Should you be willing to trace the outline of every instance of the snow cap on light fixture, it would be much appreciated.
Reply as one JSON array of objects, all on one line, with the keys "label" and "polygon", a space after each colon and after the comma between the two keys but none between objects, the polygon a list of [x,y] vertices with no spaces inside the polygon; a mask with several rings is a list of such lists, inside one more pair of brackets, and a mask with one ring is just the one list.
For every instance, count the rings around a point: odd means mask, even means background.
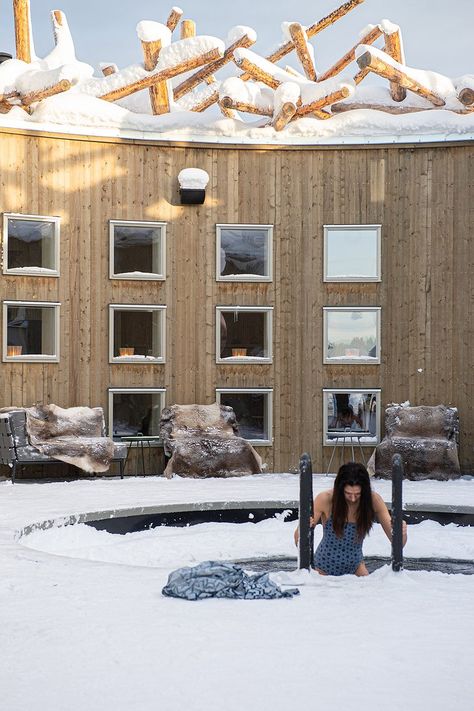
[{"label": "snow cap on light fixture", "polygon": [[209,180],[209,176],[207,172],[201,169],[195,168],[187,168],[180,171],[178,178],[180,189],[181,204],[203,204],[205,199],[205,190]]}]

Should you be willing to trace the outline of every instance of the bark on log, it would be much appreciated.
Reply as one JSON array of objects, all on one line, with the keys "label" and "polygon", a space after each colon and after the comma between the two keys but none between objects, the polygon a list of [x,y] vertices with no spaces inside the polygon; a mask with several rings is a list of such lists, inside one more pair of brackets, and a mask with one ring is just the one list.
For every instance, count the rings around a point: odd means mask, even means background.
[{"label": "bark on log", "polygon": [[114,66],[113,64],[102,67],[102,73],[104,76],[108,76],[117,72],[115,65]]},{"label": "bark on log", "polygon": [[27,63],[31,63],[31,47],[30,24],[30,9],[29,0],[13,0],[13,7],[15,31],[16,54],[17,58]]},{"label": "bark on log", "polygon": [[332,77],[338,74],[348,65],[355,60],[355,52],[358,46],[362,44],[371,44],[377,40],[383,33],[377,25],[367,33],[342,57],[331,67],[319,77],[318,81],[323,81]]},{"label": "bark on log", "polygon": [[466,106],[469,106],[474,103],[474,89],[467,87],[460,91],[458,98],[460,102]]},{"label": "bark on log", "polygon": [[180,39],[184,39],[196,36],[196,25],[194,21],[189,19],[184,19],[186,20],[182,20],[180,27]]},{"label": "bark on log", "polygon": [[[166,81],[163,81],[149,88],[150,103],[153,115],[161,115],[170,111],[168,88]],[[148,71],[152,71],[156,66],[162,46],[161,39],[148,42],[141,41],[144,57],[144,68]]]},{"label": "bark on log", "polygon": [[341,88],[309,104],[303,105],[297,109],[296,116],[299,117],[306,116],[327,106],[329,106],[348,97],[350,90],[348,87],[341,87]]},{"label": "bark on log", "polygon": [[178,75],[214,61],[221,57],[220,49],[216,48],[197,57],[194,57],[179,64],[143,78],[123,87],[117,88],[98,97],[104,100],[113,101],[123,98],[138,91],[142,90]]},{"label": "bark on log", "polygon": [[357,59],[358,64],[361,69],[368,69],[376,74],[396,83],[428,100],[436,106],[440,107],[445,105],[445,101],[436,94],[412,78],[402,71],[385,62],[380,57],[374,57],[369,51],[366,52]]},{"label": "bark on log", "polygon": [[317,79],[316,71],[313,60],[308,50],[306,36],[301,24],[296,22],[289,25],[289,32],[294,44],[297,55],[304,71],[306,77],[315,82]]},{"label": "bark on log", "polygon": [[23,106],[28,106],[34,103],[54,95],[65,92],[71,88],[72,84],[69,80],[64,79],[52,86],[35,92],[32,92],[21,97],[21,102]]},{"label": "bark on log", "polygon": [[271,123],[271,124],[276,131],[280,131],[289,123],[296,113],[297,109],[296,105],[291,102],[285,102],[283,104]]},{"label": "bark on log", "polygon": [[182,16],[183,11],[177,8],[173,7],[166,21],[166,25],[171,32],[173,32],[177,26]]},{"label": "bark on log", "polygon": [[[385,52],[400,64],[404,64],[400,32],[398,30],[390,34],[384,33],[385,39]],[[406,89],[396,82],[390,82],[390,91],[392,99],[398,102],[403,101],[406,97]]]},{"label": "bark on log", "polygon": [[233,59],[233,53],[238,48],[248,48],[255,42],[246,35],[244,35],[226,49],[222,58],[211,64],[201,69],[176,87],[173,92],[174,100],[177,100],[190,91],[201,82],[208,79],[217,71]]},{"label": "bark on log", "polygon": [[60,10],[54,10],[53,13],[54,18],[58,25],[62,27],[64,23],[64,13]]},{"label": "bark on log", "polygon": [[273,111],[271,108],[265,109],[252,104],[241,102],[235,102],[232,98],[228,96],[224,96],[219,100],[219,104],[224,108],[231,109],[242,112],[247,113],[272,117],[273,115]]}]

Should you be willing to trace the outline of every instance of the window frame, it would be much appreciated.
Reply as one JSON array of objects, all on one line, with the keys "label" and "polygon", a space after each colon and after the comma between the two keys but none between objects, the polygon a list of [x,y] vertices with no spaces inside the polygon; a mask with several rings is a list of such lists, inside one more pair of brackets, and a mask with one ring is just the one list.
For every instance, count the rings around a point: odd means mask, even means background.
[{"label": "window frame", "polygon": [[[382,390],[380,387],[370,388],[353,388],[348,387],[344,388],[323,388],[322,407],[323,412],[322,429],[323,446],[350,446],[351,440],[356,446],[369,447],[374,448],[380,443],[381,437],[381,396]],[[344,393],[350,393],[369,394],[376,395],[376,429],[375,440],[372,442],[359,442],[357,437],[357,431],[353,431],[352,435],[356,435],[351,437],[351,432],[343,433],[342,431],[339,438],[328,439],[327,435],[329,430],[328,425],[328,411],[327,402],[329,394],[342,394]],[[344,433],[346,438],[344,443]]]},{"label": "window frame", "polygon": [[[51,363],[58,363],[60,360],[60,314],[61,302],[26,301],[20,300],[4,300],[3,306],[2,362],[9,362]],[[7,356],[8,334],[8,307],[16,307],[26,307],[43,308],[48,307],[54,309],[54,348],[55,352],[53,355],[39,354],[27,354],[16,356]]]},{"label": "window frame", "polygon": [[[326,365],[345,365],[349,364],[366,365],[380,365],[381,361],[381,306],[325,306],[323,309],[323,363]],[[349,356],[339,357],[337,360],[329,358],[327,354],[328,348],[328,314],[331,312],[356,312],[375,312],[376,316],[376,338],[377,354],[376,358],[371,358],[367,357],[363,358],[357,358]]]},{"label": "window frame", "polygon": [[274,389],[269,387],[253,388],[225,387],[221,387],[215,389],[216,395],[216,402],[221,405],[221,394],[260,394],[267,395],[267,418],[268,420],[267,425],[268,439],[250,439],[244,438],[253,446],[273,446],[274,441],[273,432],[273,395]]},{"label": "window frame", "polygon": [[[273,313],[274,307],[270,306],[237,306],[232,305],[228,306],[216,306],[216,319],[215,323],[216,341],[216,364],[244,364],[248,365],[255,364],[271,364],[273,361]],[[218,316],[224,312],[253,313],[266,313],[265,326],[265,336],[267,344],[268,355],[263,357],[254,357],[244,356],[223,358],[219,356],[221,341],[221,320]]]},{"label": "window frame", "polygon": [[[132,387],[110,386],[107,391],[107,402],[108,406],[107,417],[107,433],[110,438],[113,439],[113,398],[114,394],[137,394],[158,393],[160,397],[161,412],[166,406],[166,388],[162,387],[155,387],[151,386],[147,387]],[[157,436],[156,441],[149,444],[152,446],[163,446],[163,441]],[[131,446],[134,447],[138,446],[138,442],[132,442]],[[116,443],[122,440],[114,440]]]},{"label": "window frame", "polygon": [[[140,281],[166,281],[166,239],[167,223],[160,221],[120,220],[122,219],[109,219],[109,279],[113,280]],[[131,227],[161,227],[160,273],[155,274],[151,272],[143,275],[134,275],[129,272],[115,274],[114,269],[115,241],[114,243],[114,229],[116,225]]]},{"label": "window frame", "polygon": [[[109,304],[109,363],[120,364],[154,365],[155,364],[166,363],[166,305],[161,305],[143,304],[139,305],[135,304]],[[115,311],[151,311],[158,311],[160,314],[161,356],[152,358],[143,356],[140,360],[136,357],[120,357],[114,356],[114,317]]]},{"label": "window frame", "polygon": [[[5,212],[3,215],[3,274],[8,275],[46,277],[51,277],[56,278],[60,276],[60,224],[61,218],[58,216],[34,215]],[[54,255],[55,269],[43,268],[9,268],[8,263],[8,223],[9,219],[43,222],[49,222],[54,224]]]},{"label": "window frame", "polygon": [[[382,281],[381,266],[382,266],[381,257],[381,240],[382,224],[324,224],[323,229],[323,282],[328,283],[350,283],[354,282],[363,283],[378,283]],[[328,276],[328,239],[330,230],[364,231],[363,230],[373,229],[376,233],[376,276],[372,277],[364,276],[358,277],[352,276],[346,276],[334,277]]]},{"label": "window frame", "polygon": [[[262,283],[260,282],[271,283],[273,280],[273,243],[274,225],[270,224],[260,224],[218,223],[216,226],[216,282],[239,282]],[[233,275],[223,276],[220,274],[221,246],[221,235],[222,229],[237,229],[248,230],[252,229],[259,230],[267,229],[267,253],[268,275],[264,276],[238,275]]]}]

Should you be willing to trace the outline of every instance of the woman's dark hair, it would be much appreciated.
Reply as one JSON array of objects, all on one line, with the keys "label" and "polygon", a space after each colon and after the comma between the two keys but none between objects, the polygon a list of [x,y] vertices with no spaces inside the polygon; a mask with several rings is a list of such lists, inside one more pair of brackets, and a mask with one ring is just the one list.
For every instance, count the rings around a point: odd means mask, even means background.
[{"label": "woman's dark hair", "polygon": [[361,486],[361,494],[358,507],[356,525],[359,539],[362,540],[369,532],[374,522],[375,516],[375,512],[373,507],[372,494],[369,476],[366,467],[359,463],[354,462],[350,462],[341,466],[336,477],[333,490],[332,511],[332,519],[334,532],[340,538],[342,537],[348,513],[348,508],[344,493],[345,486]]}]

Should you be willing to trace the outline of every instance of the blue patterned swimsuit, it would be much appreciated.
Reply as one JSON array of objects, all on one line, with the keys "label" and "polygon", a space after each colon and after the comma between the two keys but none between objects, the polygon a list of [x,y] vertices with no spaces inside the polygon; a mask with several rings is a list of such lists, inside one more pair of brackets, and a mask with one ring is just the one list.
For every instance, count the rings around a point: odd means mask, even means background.
[{"label": "blue patterned swimsuit", "polygon": [[355,523],[345,523],[343,535],[340,539],[336,535],[333,528],[332,516],[331,515],[323,525],[323,537],[314,555],[314,567],[329,575],[339,576],[346,574],[354,574],[359,564],[363,561],[362,542],[358,537]]}]

